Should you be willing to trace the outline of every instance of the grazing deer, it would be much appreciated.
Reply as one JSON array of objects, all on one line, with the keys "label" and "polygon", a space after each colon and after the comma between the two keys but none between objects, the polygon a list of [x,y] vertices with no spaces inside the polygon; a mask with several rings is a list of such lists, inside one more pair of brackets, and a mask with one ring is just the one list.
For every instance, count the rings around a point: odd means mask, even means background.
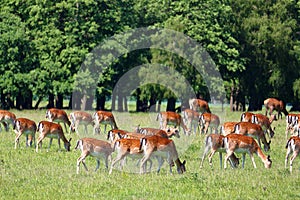
[{"label": "grazing deer", "polygon": [[[207,136],[205,140],[205,149],[201,160],[200,167],[201,168],[203,167],[203,163],[209,151],[210,151],[209,156],[208,154],[209,165],[212,166],[212,159],[213,155],[217,152],[219,152],[220,166],[221,170],[222,168],[222,153],[226,153],[223,143],[224,136],[219,134],[211,134]],[[234,153],[229,157],[229,160],[232,168],[237,168],[239,164],[239,158],[236,157]]]},{"label": "grazing deer", "polygon": [[141,139],[140,146],[140,150],[144,149],[144,155],[141,161],[140,170],[140,174],[143,174],[145,171],[145,164],[146,162],[153,154],[163,156],[167,155],[168,162],[170,166],[170,173],[172,173],[172,167],[175,161],[175,163],[177,167],[177,171],[180,175],[186,171],[185,165],[186,161],[181,162],[178,156],[178,154],[174,141],[169,139],[165,138],[155,135],[147,137]]},{"label": "grazing deer", "polygon": [[225,136],[231,133],[234,133],[234,128],[237,123],[240,123],[238,122],[224,122],[222,126],[220,128],[220,134],[225,135]]},{"label": "grazing deer", "polygon": [[107,140],[111,142],[112,143],[114,143],[116,140],[124,138],[125,136],[125,135],[129,132],[124,130],[118,129],[113,129],[109,131],[108,130]]},{"label": "grazing deer", "polygon": [[58,122],[58,124],[63,123],[65,128],[65,131],[68,132],[67,125],[70,127],[71,123],[66,112],[63,110],[55,108],[51,108],[46,111],[46,120],[47,118],[49,122]]},{"label": "grazing deer", "polygon": [[241,114],[241,120],[239,121],[244,122],[252,122],[252,117],[256,114],[249,112],[245,112]]},{"label": "grazing deer", "polygon": [[285,168],[287,168],[287,164],[288,162],[289,156],[293,153],[292,157],[290,159],[290,172],[292,172],[292,168],[293,162],[298,155],[299,155],[300,149],[300,138],[297,136],[292,136],[292,138],[291,136],[287,142],[286,147],[287,151],[285,159]]},{"label": "grazing deer", "polygon": [[[9,127],[10,123],[14,128],[14,123],[16,119],[16,118],[15,114],[6,110],[0,110],[0,121],[4,127],[7,132],[9,131]],[[1,124],[0,126],[0,132],[2,131]]]},{"label": "grazing deer", "polygon": [[61,149],[60,142],[60,138],[64,142],[64,146],[67,151],[70,151],[70,142],[72,138],[71,137],[68,141],[66,138],[63,132],[61,125],[52,122],[44,121],[40,121],[37,127],[37,131],[40,132],[40,135],[39,135],[36,147],[36,152],[38,152],[38,147],[42,148],[42,140],[46,137],[50,138],[50,141],[49,146],[47,151],[49,151],[50,147],[52,143],[53,138],[59,139],[58,140],[59,149]]},{"label": "grazing deer", "polygon": [[219,132],[217,131],[218,127],[220,124],[220,120],[218,116],[214,114],[210,113],[204,113],[200,115],[199,122],[201,129],[201,134],[204,133],[206,134],[208,130],[209,126],[211,129],[211,134],[214,128],[215,133]]},{"label": "grazing deer", "polygon": [[198,112],[191,109],[186,109],[182,112],[183,120],[183,121],[188,128],[189,126],[189,130],[193,130],[191,129],[194,128],[194,134],[198,133],[197,132],[197,128],[199,128],[199,123],[198,123],[199,121],[200,113],[198,113]]},{"label": "grazing deer", "polygon": [[208,104],[207,101],[200,99],[190,99],[189,102],[190,109],[195,110],[193,111],[198,111],[198,109],[200,113],[208,112],[209,113],[211,112]]},{"label": "grazing deer", "polygon": [[25,118],[19,118],[15,120],[14,130],[16,134],[15,143],[15,150],[19,144],[19,139],[23,133],[24,134],[26,135],[26,146],[32,146],[32,141],[34,142],[34,146],[36,146],[35,136],[37,129],[36,123],[33,121],[29,119]]},{"label": "grazing deer", "polygon": [[257,124],[261,126],[264,131],[269,133],[270,138],[273,138],[274,134],[275,134],[274,129],[272,129],[271,125],[274,120],[278,120],[276,119],[276,115],[271,115],[271,117],[269,118],[266,116],[262,114],[254,114],[252,117],[251,122]]},{"label": "grazing deer", "polygon": [[[143,150],[140,149],[140,139],[131,139],[124,138],[117,140],[114,144],[114,151],[118,153],[117,154],[116,158],[112,161],[111,166],[109,173],[110,174],[111,174],[114,167],[118,162],[123,161],[128,156],[134,159],[141,159],[143,156]],[[162,164],[163,163],[159,163],[159,167],[158,171],[159,171]],[[150,164],[150,169],[152,165],[152,162],[153,161],[149,160]],[[121,171],[123,168],[123,164],[121,164]],[[158,161],[160,161],[159,158]]]},{"label": "grazing deer", "polygon": [[86,171],[88,171],[88,169],[85,162],[85,157],[90,156],[95,157],[97,163],[96,166],[95,170],[96,172],[99,168],[100,164],[100,159],[103,158],[105,162],[105,166],[107,170],[108,168],[108,160],[111,156],[113,149],[111,144],[105,141],[100,140],[93,138],[83,138],[79,140],[78,139],[75,149],[79,149],[81,150],[81,154],[79,158],[77,160],[77,174],[79,174],[80,168],[80,163],[82,163]]},{"label": "grazing deer", "polygon": [[92,118],[92,115],[86,112],[82,111],[75,111],[71,113],[70,113],[69,117],[71,122],[70,128],[70,132],[76,132],[78,135],[78,128],[81,123],[84,127],[84,130],[85,134],[88,134],[88,130],[87,126],[90,125],[92,125],[94,128],[94,122]]},{"label": "grazing deer", "polygon": [[227,162],[229,158],[234,152],[238,153],[242,153],[242,166],[244,169],[245,157],[246,153],[248,153],[252,161],[254,168],[256,168],[256,166],[253,155],[254,153],[258,155],[261,159],[264,164],[265,168],[271,168],[272,162],[270,159],[270,156],[266,156],[262,151],[261,149],[255,140],[255,139],[249,136],[242,135],[238,134],[229,134],[223,139],[224,145],[225,150],[226,148],[226,154],[224,163],[224,167],[226,170],[227,166]]},{"label": "grazing deer", "polygon": [[236,124],[234,128],[235,131],[233,132],[235,133],[243,135],[246,135],[254,138],[258,140],[259,145],[261,148],[261,140],[264,145],[264,149],[265,151],[269,151],[270,147],[271,140],[270,142],[267,142],[264,132],[262,129],[262,127],[260,125],[249,122],[240,122]]},{"label": "grazing deer", "polygon": [[178,138],[180,138],[179,132],[178,128],[170,127],[168,127],[165,129],[164,130],[155,128],[151,128],[145,127],[147,128],[141,128],[139,125],[134,132],[140,133],[146,135],[158,135],[162,137],[168,138],[172,138],[174,136]]},{"label": "grazing deer", "polygon": [[104,129],[104,133],[106,132],[106,128],[108,123],[111,127],[111,129],[118,129],[114,116],[112,112],[104,111],[97,111],[93,114],[94,126],[94,134],[99,134],[101,132],[100,125],[100,124],[104,124],[105,125]]},{"label": "grazing deer", "polygon": [[285,106],[284,102],[281,100],[279,100],[275,98],[269,98],[265,100],[264,101],[264,105],[266,109],[266,111],[265,115],[267,116],[268,110],[269,112],[270,117],[275,109],[278,113],[278,116],[277,118],[278,120],[280,116],[282,120],[282,116],[281,112],[283,112],[287,117],[288,113]]},{"label": "grazing deer", "polygon": [[184,134],[188,135],[190,132],[183,122],[181,115],[175,112],[169,111],[165,111],[167,112],[162,112],[158,113],[156,120],[160,122],[160,129],[166,129],[167,127],[167,125],[174,125],[176,127],[182,127],[184,131]]}]

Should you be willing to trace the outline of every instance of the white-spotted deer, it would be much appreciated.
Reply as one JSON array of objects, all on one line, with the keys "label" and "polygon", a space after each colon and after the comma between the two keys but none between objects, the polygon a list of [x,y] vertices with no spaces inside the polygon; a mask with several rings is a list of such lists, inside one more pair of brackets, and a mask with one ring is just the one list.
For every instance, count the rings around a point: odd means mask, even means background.
[{"label": "white-spotted deer", "polygon": [[65,131],[68,132],[67,124],[70,128],[71,123],[66,112],[63,110],[55,108],[51,108],[46,111],[46,120],[47,118],[49,122],[57,122],[58,124],[63,123],[65,128]]},{"label": "white-spotted deer", "polygon": [[282,120],[282,116],[281,112],[283,112],[285,115],[286,116],[288,115],[288,111],[286,109],[284,102],[281,100],[279,100],[275,98],[269,98],[265,100],[264,101],[264,105],[266,109],[266,111],[265,115],[267,116],[268,110],[269,112],[270,117],[275,109],[278,113],[278,116],[277,118],[278,120],[280,116]]},{"label": "white-spotted deer", "polygon": [[[109,173],[110,174],[111,174],[114,167],[118,162],[124,161],[124,159],[128,156],[134,159],[141,159],[143,156],[143,150],[140,149],[140,139],[131,139],[124,138],[117,140],[114,144],[114,150],[117,154],[116,158],[112,161],[111,166]],[[150,164],[150,168],[151,170],[152,163],[151,159],[150,161],[149,159]],[[121,164],[121,171],[123,168],[124,162],[122,163]],[[162,163],[159,163],[159,167],[158,172],[160,169],[160,165],[161,167]],[[160,161],[159,158],[158,161]]]},{"label": "white-spotted deer", "polygon": [[118,129],[115,119],[115,118],[112,112],[106,111],[97,111],[93,114],[94,126],[94,134],[100,134],[101,131],[100,126],[102,124],[104,124],[104,133],[106,133],[106,128],[108,124],[111,126],[111,129]]},{"label": "white-spotted deer", "polygon": [[291,136],[287,142],[286,147],[287,151],[285,159],[285,168],[287,168],[288,160],[290,155],[293,154],[291,158],[290,159],[290,172],[292,172],[292,168],[293,162],[298,155],[299,155],[300,149],[300,138],[297,136],[292,136],[292,138]]},{"label": "white-spotted deer", "polygon": [[84,127],[84,133],[87,134],[88,134],[88,125],[92,125],[90,126],[94,127],[94,122],[91,114],[88,113],[83,111],[75,111],[71,113],[70,113],[69,117],[71,122],[70,128],[70,132],[76,132],[78,135],[78,129],[79,125],[83,125]]},{"label": "white-spotted deer", "polygon": [[[203,167],[203,163],[208,153],[209,153],[208,158],[210,167],[211,165],[212,167],[212,159],[213,155],[217,152],[219,152],[220,166],[221,170],[223,166],[222,163],[222,153],[226,153],[223,143],[224,136],[219,134],[211,134],[207,136],[205,140],[205,147],[203,155],[201,160],[200,167],[201,168]],[[236,157],[234,153],[229,157],[229,160],[232,168],[237,168],[239,164],[239,158]]]},{"label": "white-spotted deer", "polygon": [[64,142],[64,146],[66,150],[66,151],[70,151],[70,142],[72,138],[71,137],[68,141],[66,138],[63,132],[61,125],[52,122],[44,121],[40,121],[37,127],[37,131],[40,132],[40,135],[39,135],[36,147],[36,152],[38,152],[38,147],[42,148],[42,140],[47,137],[51,139],[50,140],[49,146],[47,151],[49,151],[50,147],[52,143],[53,138],[58,139],[58,145],[60,150],[61,148],[60,143],[60,139]]},{"label": "white-spotted deer", "polygon": [[15,143],[15,150],[19,144],[19,139],[23,133],[26,137],[26,146],[32,146],[32,142],[33,142],[35,147],[36,145],[35,136],[37,129],[36,123],[33,121],[29,119],[25,118],[19,118],[15,120],[14,126],[14,130],[16,134]]},{"label": "white-spotted deer", "polygon": [[211,112],[207,101],[200,99],[190,99],[189,102],[190,109],[194,110],[195,111],[199,111],[201,113],[207,112],[209,113]]},{"label": "white-spotted deer", "polygon": [[[6,131],[9,131],[9,125],[13,125],[11,126],[14,127],[14,123],[16,119],[16,118],[15,114],[6,110],[0,110],[0,122],[4,127]],[[0,126],[0,132],[2,131],[1,124]]]},{"label": "white-spotted deer", "polygon": [[245,112],[241,114],[241,117],[240,121],[243,122],[252,122],[252,118],[255,114],[251,112]]},{"label": "white-spotted deer", "polygon": [[274,120],[278,120],[276,119],[276,115],[271,115],[271,117],[270,118],[262,114],[254,114],[252,117],[252,118],[251,122],[257,124],[261,126],[265,133],[269,132],[269,137],[272,138],[273,138],[275,133],[274,130],[275,129],[272,129],[271,125]]},{"label": "white-spotted deer", "polygon": [[171,127],[167,127],[167,128],[163,130],[161,129],[145,127],[141,128],[142,127],[138,126],[135,131],[135,132],[150,136],[153,135],[158,135],[162,137],[168,138],[172,138],[174,136],[180,139],[179,130],[178,128]]},{"label": "white-spotted deer", "polygon": [[244,169],[245,157],[246,153],[248,153],[252,161],[254,168],[256,168],[256,164],[255,163],[253,154],[257,154],[261,159],[264,164],[265,168],[271,168],[272,162],[270,159],[270,156],[266,156],[262,151],[261,149],[255,140],[255,139],[249,136],[242,135],[238,134],[229,134],[223,139],[224,145],[225,150],[226,148],[226,154],[224,163],[224,167],[226,170],[227,166],[227,162],[229,158],[234,152],[238,153],[242,153],[242,166]]},{"label": "white-spotted deer", "polygon": [[234,128],[237,123],[240,123],[238,122],[224,122],[222,126],[220,128],[220,134],[225,135],[225,136],[231,133],[234,133]]},{"label": "white-spotted deer", "polygon": [[192,129],[195,135],[197,133],[197,129],[199,129],[199,121],[200,113],[198,113],[198,112],[191,109],[185,109],[182,113],[183,122],[185,123],[186,127],[190,127],[188,129],[192,131]]},{"label": "white-spotted deer", "polygon": [[140,170],[140,174],[146,173],[145,172],[145,164],[148,159],[154,154],[154,155],[158,155],[164,157],[168,156],[167,157],[168,162],[170,166],[170,173],[172,173],[172,167],[175,161],[175,163],[177,167],[177,171],[180,175],[186,171],[185,165],[186,161],[181,162],[178,156],[178,154],[174,141],[169,139],[165,138],[155,135],[152,136],[149,136],[141,139],[140,145],[139,149],[144,151],[144,155],[141,161]]},{"label": "white-spotted deer", "polygon": [[169,111],[164,111],[166,112],[162,112],[158,113],[156,120],[160,122],[160,129],[164,129],[164,131],[167,127],[167,125],[174,125],[176,127],[182,127],[184,131],[184,134],[188,135],[190,134],[190,130],[186,127],[180,114],[179,114],[175,112]]},{"label": "white-spotted deer", "polygon": [[87,156],[90,156],[95,158],[97,163],[96,166],[95,171],[99,170],[100,164],[100,159],[103,158],[104,160],[106,169],[108,169],[108,161],[111,156],[113,149],[112,145],[108,142],[100,140],[93,138],[83,138],[79,140],[78,139],[75,149],[79,149],[81,150],[81,154],[79,158],[77,160],[77,174],[79,174],[80,168],[80,163],[82,163],[86,171],[88,171],[88,169],[86,165],[85,160]]},{"label": "white-spotted deer", "polygon": [[206,134],[207,133],[209,126],[211,129],[211,133],[212,133],[214,129],[214,133],[216,133],[218,132],[218,128],[220,124],[220,120],[218,116],[214,114],[210,113],[204,113],[200,115],[199,122],[201,129],[201,135],[202,133]]},{"label": "white-spotted deer", "polygon": [[286,118],[286,132],[285,130],[286,135],[286,139],[288,139],[288,135],[290,131],[293,136],[298,130],[300,118],[300,114],[293,113],[289,113]]},{"label": "white-spotted deer", "polygon": [[240,134],[242,135],[246,135],[254,138],[258,140],[259,145],[261,148],[261,141],[264,145],[264,149],[265,151],[269,151],[270,149],[270,145],[271,141],[269,142],[267,142],[264,132],[262,129],[262,127],[260,125],[249,122],[240,122],[236,124],[234,129],[235,129],[234,133]]}]

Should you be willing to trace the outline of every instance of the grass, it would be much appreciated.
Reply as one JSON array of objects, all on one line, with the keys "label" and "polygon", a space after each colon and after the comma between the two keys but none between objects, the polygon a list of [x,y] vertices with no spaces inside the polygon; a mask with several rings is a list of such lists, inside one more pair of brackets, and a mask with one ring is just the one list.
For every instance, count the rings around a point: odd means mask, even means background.
[{"label": "grass", "polygon": [[[49,139],[44,141],[42,150],[35,154],[34,148],[25,148],[25,137],[21,136],[20,149],[14,149],[14,133],[1,131],[0,136],[0,199],[7,199],[115,199],[294,199],[300,197],[299,184],[299,157],[295,160],[292,174],[284,168],[285,150],[285,119],[273,123],[276,128],[274,138],[272,139],[270,155],[273,162],[271,170],[265,169],[260,159],[255,155],[257,169],[254,168],[247,154],[245,168],[231,169],[220,169],[218,155],[213,157],[213,166],[209,167],[207,159],[202,169],[198,168],[203,151],[203,143],[205,136],[201,135],[177,138],[174,139],[178,149],[181,160],[185,159],[187,163],[187,172],[179,176],[173,168],[174,175],[169,175],[168,168],[165,162],[159,175],[153,172],[142,175],[128,172],[137,172],[138,168],[133,164],[122,172],[115,170],[109,175],[102,162],[98,171],[94,172],[96,161],[88,156],[86,163],[90,171],[85,172],[82,166],[80,174],[76,175],[76,161],[81,152],[74,150],[76,140],[86,135],[66,134],[67,138],[72,137],[72,152],[58,151],[58,143],[54,140],[50,151],[46,152]],[[159,123],[155,119],[156,113],[114,113],[119,127],[123,129],[132,130],[136,125],[157,127]],[[44,120],[46,110],[36,111],[14,111],[17,117],[26,117],[37,121]],[[222,121],[237,121],[240,117],[240,112],[233,113],[229,112],[222,113],[217,108],[211,110],[221,116]],[[96,136],[105,140],[105,135]],[[128,166],[132,163],[128,158]],[[88,132],[92,133],[91,126]]]}]

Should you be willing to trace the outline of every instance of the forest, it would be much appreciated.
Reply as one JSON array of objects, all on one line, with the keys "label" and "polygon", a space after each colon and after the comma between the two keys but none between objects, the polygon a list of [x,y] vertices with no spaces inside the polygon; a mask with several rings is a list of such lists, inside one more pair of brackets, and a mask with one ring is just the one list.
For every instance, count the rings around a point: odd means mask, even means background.
[{"label": "forest", "polygon": [[[154,0],[68,0],[64,1],[58,0],[51,1],[41,0],[3,0],[0,11],[0,109],[37,109],[43,101],[47,102],[47,108],[53,107],[64,108],[64,100],[68,101],[67,109],[108,110],[127,111],[127,102],[130,98],[136,102],[136,111],[157,111],[155,105],[167,100],[167,110],[175,110],[175,101],[184,101],[182,96],[175,95],[174,91],[182,91],[186,98],[191,98],[184,91],[190,90],[186,85],[190,86],[197,97],[208,101],[217,100],[223,103],[230,103],[231,110],[245,110],[254,111],[262,109],[263,100],[269,97],[276,97],[291,105],[293,110],[300,110],[300,1],[290,0],[267,1],[263,0]],[[223,83],[210,86],[212,90],[208,87],[203,74],[196,70],[192,62],[185,57],[186,53],[193,58],[203,54],[193,46],[184,47],[185,43],[179,39],[175,42],[172,37],[157,37],[147,36],[147,32],[134,31],[146,26],[148,30],[171,30],[167,33],[181,33],[192,41],[196,41],[212,59],[200,60],[204,64],[213,62],[214,69],[220,74]],[[114,93],[119,80],[127,73],[138,67],[139,71],[131,71],[127,78],[141,83],[139,87],[128,93],[121,91]],[[164,46],[179,45],[183,54],[164,49],[139,46],[141,41],[147,44],[149,37],[152,43]],[[124,46],[128,44],[136,47],[130,51],[122,51],[113,41],[117,41]],[[220,90],[224,95],[215,95],[220,99],[213,99],[211,94]],[[96,66],[100,71],[87,70],[87,66]],[[101,59],[95,58],[95,51],[100,55]],[[105,104],[108,100],[112,102],[109,107]],[[168,80],[179,80],[173,83]],[[154,78],[156,82],[149,84]],[[174,89],[167,88],[170,84]],[[113,55],[120,55],[116,59]],[[173,72],[170,76],[164,75]]]}]

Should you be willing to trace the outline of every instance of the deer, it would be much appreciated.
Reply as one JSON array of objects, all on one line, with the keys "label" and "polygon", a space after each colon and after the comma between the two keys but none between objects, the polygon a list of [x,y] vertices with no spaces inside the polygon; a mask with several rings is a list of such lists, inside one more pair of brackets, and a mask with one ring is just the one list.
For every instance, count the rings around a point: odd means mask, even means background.
[{"label": "deer", "polygon": [[[220,166],[221,170],[223,166],[222,163],[222,153],[226,153],[223,143],[224,136],[219,134],[211,134],[207,136],[205,140],[205,147],[203,155],[201,160],[200,167],[201,168],[203,167],[203,163],[208,153],[209,153],[208,158],[210,167],[211,165],[212,167],[212,159],[213,155],[217,152],[219,152]],[[236,157],[234,153],[229,157],[229,160],[232,168],[237,168],[239,164],[239,158]]]},{"label": "deer", "polygon": [[112,143],[114,143],[116,140],[124,138],[128,132],[129,131],[118,129],[111,129],[113,130],[108,131],[107,138],[108,141]]},{"label": "deer", "polygon": [[275,109],[278,113],[278,116],[277,118],[278,120],[280,116],[282,120],[282,116],[281,112],[283,112],[285,115],[286,116],[288,115],[288,111],[286,109],[284,102],[281,100],[279,100],[275,98],[269,98],[265,100],[264,101],[264,105],[266,109],[266,111],[265,115],[267,116],[268,110],[269,112],[270,117]]},{"label": "deer", "polygon": [[58,122],[58,124],[63,123],[65,128],[65,131],[68,132],[67,125],[70,127],[71,123],[66,112],[63,110],[55,108],[51,108],[46,111],[46,120],[47,118],[49,122]]},{"label": "deer", "polygon": [[204,113],[200,115],[199,122],[201,129],[201,133],[207,133],[209,126],[211,129],[211,134],[214,128],[215,133],[217,133],[218,126],[220,125],[220,120],[218,116],[214,114],[210,113]]},{"label": "deer", "polygon": [[156,120],[160,122],[160,129],[166,129],[167,127],[167,125],[174,125],[176,127],[182,127],[184,131],[184,134],[188,135],[190,134],[190,130],[188,130],[188,129],[183,122],[181,115],[175,112],[169,111],[164,111],[166,112],[162,112],[158,113]]},{"label": "deer", "polygon": [[70,132],[76,132],[78,135],[78,128],[81,123],[84,127],[84,133],[87,134],[88,134],[88,125],[92,125],[94,128],[94,122],[91,114],[88,113],[83,111],[74,111],[69,114],[69,116],[71,123],[70,128]]},{"label": "deer", "polygon": [[[134,159],[141,159],[143,156],[143,150],[140,149],[140,139],[134,139],[123,138],[116,140],[114,144],[114,151],[118,153],[117,154],[116,158],[112,161],[111,166],[109,172],[109,174],[111,174],[114,167],[118,162],[124,161],[127,156],[128,156]],[[124,162],[122,162],[121,165],[121,171],[123,168]],[[149,160],[150,164],[150,169],[152,165],[152,162],[153,161]],[[157,170],[159,171],[162,164],[162,163],[159,163],[159,169]],[[162,159],[158,159],[159,162],[161,161],[162,162]]]},{"label": "deer", "polygon": [[285,168],[287,168],[288,160],[291,154],[293,154],[290,159],[290,169],[289,169],[292,174],[293,162],[298,155],[299,155],[300,149],[300,138],[297,136],[293,136],[291,137],[290,137],[286,144],[286,148],[287,150],[285,160]]},{"label": "deer", "polygon": [[286,135],[286,139],[288,139],[288,133],[291,132],[292,134],[296,134],[294,133],[297,132],[297,128],[299,123],[300,115],[300,114],[293,113],[289,113],[286,118],[286,132],[285,130]]},{"label": "deer", "polygon": [[251,122],[257,124],[261,126],[265,133],[269,132],[269,137],[272,138],[273,138],[275,133],[274,130],[276,129],[272,129],[271,125],[274,120],[278,120],[276,119],[276,115],[271,115],[271,117],[269,118],[266,116],[262,114],[254,114],[252,117]]},{"label": "deer", "polygon": [[29,119],[25,118],[17,118],[14,123],[14,130],[16,134],[15,143],[15,148],[16,150],[18,145],[19,147],[19,139],[23,133],[26,137],[26,147],[31,146],[32,146],[32,141],[34,142],[34,146],[36,146],[35,136],[37,129],[36,123],[33,121]]},{"label": "deer", "polygon": [[158,135],[162,137],[169,138],[175,137],[180,138],[179,132],[178,128],[171,127],[167,127],[166,129],[148,128],[150,127],[141,128],[139,125],[135,130],[136,133],[140,133],[146,135]]},{"label": "deer", "polygon": [[234,128],[237,123],[240,123],[238,122],[224,122],[222,126],[220,128],[220,134],[225,135],[225,136],[231,133],[234,133]]},{"label": "deer", "polygon": [[80,157],[77,160],[77,174],[79,174],[80,168],[80,164],[82,163],[86,171],[88,171],[88,169],[85,162],[86,157],[90,156],[95,158],[96,160],[96,165],[95,172],[99,169],[100,165],[100,159],[103,158],[105,163],[105,168],[108,169],[108,160],[111,159],[111,155],[113,151],[113,148],[111,143],[93,138],[82,138],[78,140],[76,145],[75,150],[80,149],[81,153]]},{"label": "deer", "polygon": [[243,122],[252,122],[252,118],[255,114],[251,112],[245,112],[241,114],[241,117],[240,121]]},{"label": "deer", "polygon": [[118,129],[113,113],[108,111],[97,111],[93,114],[94,126],[94,134],[99,134],[101,132],[100,125],[100,124],[104,124],[104,134],[106,131],[107,125],[108,123],[111,127],[111,129]]},{"label": "deer", "polygon": [[[14,127],[14,123],[16,119],[16,115],[13,113],[9,111],[5,110],[0,110],[0,121],[4,127],[6,132],[10,131],[9,130],[9,125],[13,125],[11,126]],[[0,127],[0,133],[2,130],[1,125]]]},{"label": "deer", "polygon": [[190,109],[194,110],[195,111],[199,111],[201,113],[207,112],[209,113],[211,112],[209,106],[208,102],[204,100],[200,99],[190,99],[189,102]]},{"label": "deer", "polygon": [[52,122],[44,121],[40,121],[38,124],[37,128],[37,132],[40,132],[40,135],[39,135],[36,147],[36,152],[38,152],[38,147],[42,148],[42,140],[47,137],[51,139],[50,140],[49,146],[47,152],[48,152],[51,146],[53,138],[54,138],[58,139],[58,143],[59,149],[61,149],[60,142],[60,138],[64,143],[64,149],[65,147],[66,151],[70,151],[70,142],[72,138],[71,137],[68,141],[66,138],[63,132],[63,130],[60,124],[57,124]]},{"label": "deer", "polygon": [[270,167],[271,169],[272,162],[269,155],[267,156],[265,155],[253,137],[248,136],[244,135],[236,134],[233,133],[228,135],[224,137],[223,141],[224,147],[226,150],[226,154],[224,164],[224,169],[228,168],[227,167],[227,162],[229,158],[234,152],[238,153],[242,153],[242,166],[244,169],[245,157],[246,153],[248,153],[252,161],[254,168],[257,168],[255,163],[253,153],[257,154],[261,159],[264,164],[265,168],[269,169]]},{"label": "deer", "polygon": [[189,130],[192,130],[192,126],[194,129],[194,134],[198,133],[197,132],[197,126],[199,129],[199,125],[198,123],[200,115],[200,113],[198,113],[198,112],[191,109],[186,109],[182,112],[183,120],[183,121],[188,128],[189,126]]},{"label": "deer", "polygon": [[264,132],[262,129],[262,127],[260,125],[249,122],[240,122],[236,124],[234,128],[234,133],[239,134],[246,135],[254,138],[258,140],[259,145],[261,148],[261,140],[264,145],[264,149],[265,151],[269,151],[270,149],[270,145],[271,141],[269,142],[267,142]]},{"label": "deer", "polygon": [[161,137],[157,135],[155,135],[151,136],[145,137],[140,140],[140,145],[139,149],[144,151],[144,155],[141,161],[140,168],[140,174],[146,173],[145,172],[145,164],[146,162],[151,156],[156,155],[163,156],[167,156],[167,159],[170,166],[170,172],[172,175],[172,167],[175,161],[175,163],[177,167],[177,171],[180,175],[186,171],[185,165],[186,163],[185,159],[182,163],[178,157],[178,153],[175,144],[173,140]]}]

